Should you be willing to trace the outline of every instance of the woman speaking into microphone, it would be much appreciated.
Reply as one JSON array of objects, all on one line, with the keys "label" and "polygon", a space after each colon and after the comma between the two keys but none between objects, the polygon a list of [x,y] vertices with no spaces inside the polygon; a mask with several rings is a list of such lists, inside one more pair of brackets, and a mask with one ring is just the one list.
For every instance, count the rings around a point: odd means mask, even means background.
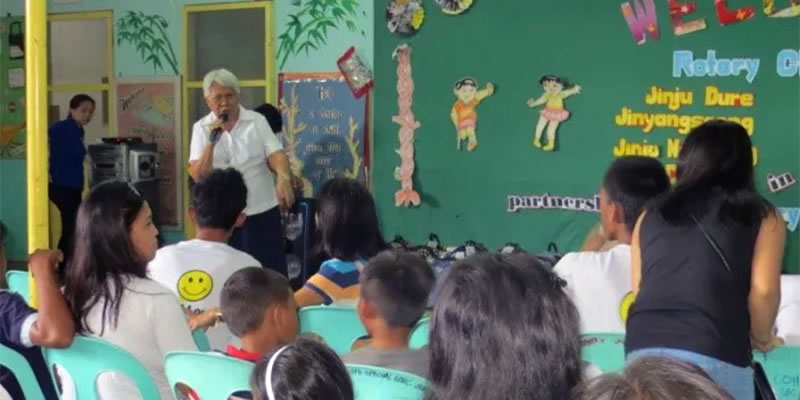
[{"label": "woman speaking into microphone", "polygon": [[214,169],[235,168],[242,174],[248,190],[247,205],[244,211],[247,217],[243,225],[235,229],[229,243],[233,247],[250,254],[264,266],[287,275],[280,208],[290,208],[295,202],[288,159],[284,152],[280,141],[272,131],[265,118],[259,113],[246,109],[239,104],[240,84],[236,76],[226,69],[216,69],[206,74],[203,81],[203,89],[206,102],[211,112],[193,125],[191,141],[188,172],[195,181],[201,181]]}]

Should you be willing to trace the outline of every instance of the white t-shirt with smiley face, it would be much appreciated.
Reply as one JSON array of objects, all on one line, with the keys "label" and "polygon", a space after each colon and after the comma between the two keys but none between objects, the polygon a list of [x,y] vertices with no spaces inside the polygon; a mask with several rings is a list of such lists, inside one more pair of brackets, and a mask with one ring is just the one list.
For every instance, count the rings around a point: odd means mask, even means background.
[{"label": "white t-shirt with smiley face", "polygon": [[[177,295],[181,305],[195,313],[199,313],[207,309],[220,306],[220,296],[224,283],[233,273],[242,268],[261,265],[255,258],[224,243],[195,239],[160,248],[148,267],[149,277],[158,282]],[[223,323],[214,328],[210,328],[207,333],[212,349],[224,351],[227,345],[236,342],[228,329]]]}]

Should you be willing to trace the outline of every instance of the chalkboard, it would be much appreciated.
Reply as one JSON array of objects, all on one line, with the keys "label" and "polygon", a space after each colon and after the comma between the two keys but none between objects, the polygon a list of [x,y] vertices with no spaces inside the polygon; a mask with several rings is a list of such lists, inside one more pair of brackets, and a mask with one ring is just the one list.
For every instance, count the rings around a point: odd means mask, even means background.
[{"label": "chalkboard", "polygon": [[293,175],[299,177],[303,182],[302,191],[304,197],[313,197],[329,179],[336,177],[346,177],[367,183],[369,160],[369,138],[366,121],[369,95],[356,99],[341,73],[317,73],[315,74],[281,74],[279,78],[280,108],[283,116],[284,124],[282,139],[288,155]]},{"label": "chalkboard", "polygon": [[[518,242],[528,251],[541,251],[553,240],[561,250],[576,250],[600,215],[592,205],[605,169],[615,157],[628,153],[655,156],[674,174],[677,152],[689,128],[712,116],[738,120],[751,131],[757,159],[756,182],[758,189],[790,219],[800,215],[800,184],[778,185],[780,191],[770,192],[768,176],[800,176],[800,82],[796,65],[800,43],[800,18],[769,18],[763,14],[761,0],[727,0],[727,7],[736,15],[739,8],[749,6],[739,23],[720,26],[714,0],[698,0],[693,14],[683,17],[684,23],[704,18],[706,29],[676,36],[666,1],[653,2],[656,18],[641,27],[641,37],[634,36],[623,14],[623,1],[542,0],[498,2],[479,0],[465,13],[457,16],[444,15],[433,2],[426,4],[425,22],[412,38],[394,36],[379,17],[375,23],[375,68],[373,188],[386,236],[400,235],[414,242],[424,242],[432,230],[446,243],[460,243],[471,238],[494,248],[508,241]],[[400,184],[392,177],[398,164],[398,125],[391,120],[398,112],[398,66],[390,51],[402,44],[409,44],[414,85],[412,110],[420,126],[414,133],[415,163],[414,189],[422,195],[420,207],[395,207],[394,195]],[[580,85],[580,91],[562,101],[569,114],[557,129],[554,152],[533,147],[534,134],[542,108],[527,105],[544,93],[539,78],[552,74],[566,82],[565,89]],[[478,147],[472,152],[456,149],[456,132],[451,116],[454,84],[463,77],[473,77],[479,91],[494,83],[494,92],[476,107]],[[787,240],[786,271],[800,273],[800,231],[795,222]],[[633,13],[640,16],[648,2],[631,2]],[[527,206],[510,211],[509,202],[524,201]],[[789,0],[776,0],[775,8],[788,8]],[[375,1],[376,10],[385,8],[388,0]],[[759,70],[745,68],[757,59]],[[680,103],[691,92],[692,104]],[[679,103],[670,105],[667,96]]]}]

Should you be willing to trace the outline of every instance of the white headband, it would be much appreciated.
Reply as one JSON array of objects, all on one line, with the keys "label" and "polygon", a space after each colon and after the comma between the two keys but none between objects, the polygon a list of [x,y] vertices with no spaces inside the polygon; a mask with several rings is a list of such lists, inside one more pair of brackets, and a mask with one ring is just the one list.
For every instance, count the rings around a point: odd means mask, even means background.
[{"label": "white headband", "polygon": [[275,362],[282,352],[288,348],[288,345],[282,347],[273,354],[268,363],[265,378],[266,387],[268,398],[268,400],[276,400],[275,397],[272,386],[272,374]]}]

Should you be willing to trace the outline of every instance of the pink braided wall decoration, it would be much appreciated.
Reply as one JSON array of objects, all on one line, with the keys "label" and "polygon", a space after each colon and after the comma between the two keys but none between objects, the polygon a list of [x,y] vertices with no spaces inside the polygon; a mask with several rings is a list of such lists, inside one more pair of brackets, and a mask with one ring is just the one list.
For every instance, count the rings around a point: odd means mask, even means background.
[{"label": "pink braided wall decoration", "polygon": [[394,174],[396,180],[401,181],[401,189],[395,193],[395,207],[419,206],[421,202],[420,196],[413,188],[413,176],[415,168],[414,155],[414,131],[420,127],[420,123],[416,119],[411,109],[414,84],[411,74],[410,56],[411,48],[406,45],[401,45],[394,51],[393,56],[398,62],[397,72],[398,76],[397,90],[398,94],[398,115],[392,117],[393,122],[401,126],[398,133],[400,146],[395,152],[401,157],[400,166],[396,167]]}]

